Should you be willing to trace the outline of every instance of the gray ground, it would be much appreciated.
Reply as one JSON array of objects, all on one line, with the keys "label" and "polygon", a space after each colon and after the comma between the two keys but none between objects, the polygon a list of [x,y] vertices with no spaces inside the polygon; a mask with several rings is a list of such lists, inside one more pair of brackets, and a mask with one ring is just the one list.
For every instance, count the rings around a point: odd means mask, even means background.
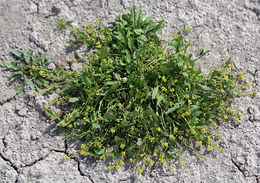
[{"label": "gray ground", "polygon": [[[182,168],[177,164],[170,173],[167,169],[149,170],[140,176],[135,173],[131,167],[125,167],[114,173],[107,172],[105,166],[106,162],[82,159],[73,159],[62,161],[62,157],[72,150],[69,145],[65,145],[61,138],[52,130],[54,125],[41,114],[42,106],[46,104],[48,99],[38,96],[34,96],[28,88],[24,93],[16,95],[13,89],[8,83],[9,72],[0,67],[0,182],[96,182],[162,182],[227,183],[260,183],[260,96],[240,98],[234,101],[234,105],[244,116],[239,126],[225,125],[216,130],[223,133],[223,142],[224,150],[222,154],[214,152],[207,155],[205,162],[198,162],[195,156],[187,152],[183,157],[185,164]],[[144,0],[140,1],[114,0],[0,0],[0,60],[7,60],[11,58],[9,53],[13,49],[29,49],[44,51],[51,55],[53,61],[57,64],[76,69],[77,65],[71,64],[71,60],[78,52],[71,52],[67,49],[70,31],[61,32],[56,29],[56,23],[59,16],[71,22],[72,26],[79,26],[92,21],[96,17],[100,18],[104,24],[111,22],[118,14],[129,10],[130,6],[134,5],[157,18],[166,20],[166,28],[162,35],[167,37],[180,27],[193,26],[193,31],[187,34],[187,40],[192,41],[191,51],[197,56],[202,48],[206,45],[211,45],[212,49],[211,53],[204,57],[200,64],[205,71],[213,65],[219,65],[230,56],[235,60],[235,66],[238,71],[243,71],[247,80],[251,82],[254,89],[260,90],[260,0]]]}]

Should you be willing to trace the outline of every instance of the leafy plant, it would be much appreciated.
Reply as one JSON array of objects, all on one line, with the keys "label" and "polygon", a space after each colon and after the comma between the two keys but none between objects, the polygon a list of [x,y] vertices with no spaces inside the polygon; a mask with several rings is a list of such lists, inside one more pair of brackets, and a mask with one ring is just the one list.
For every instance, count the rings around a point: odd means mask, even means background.
[{"label": "leafy plant", "polygon": [[13,49],[12,54],[16,59],[15,61],[4,61],[0,62],[0,65],[8,68],[12,70],[13,74],[9,77],[11,82],[18,81],[18,85],[15,88],[16,93],[20,93],[23,89],[25,84],[28,83],[31,89],[34,90],[39,90],[39,87],[48,85],[51,79],[52,78],[48,78],[48,73],[52,72],[48,70],[47,67],[50,63],[50,59],[47,55],[43,55],[43,54],[39,52],[36,56],[33,56],[33,52],[31,51],[22,51],[14,50]]},{"label": "leafy plant", "polygon": [[58,29],[63,30],[67,29],[69,26],[70,28],[70,26],[69,22],[63,19],[64,18],[59,18],[56,25]]},{"label": "leafy plant", "polygon": [[[84,63],[81,71],[66,71],[61,68],[50,72],[46,68],[48,59],[39,56],[33,57],[31,53],[14,51],[14,55],[19,59],[13,62],[4,62],[0,64],[14,70],[20,77],[10,76],[23,81],[29,79],[33,89],[47,81],[53,83],[41,93],[50,94],[53,89],[57,90],[58,96],[51,104],[59,107],[61,111],[57,113],[51,110],[49,105],[45,106],[46,114],[62,128],[64,137],[69,140],[81,138],[82,142],[79,152],[70,156],[81,155],[104,159],[109,156],[116,160],[108,167],[108,170],[119,169],[126,159],[137,166],[137,172],[141,174],[146,166],[153,166],[155,162],[168,164],[170,170],[174,161],[178,160],[181,166],[184,162],[180,158],[183,152],[188,148],[193,150],[200,160],[204,159],[203,155],[200,150],[201,146],[206,147],[206,151],[223,150],[219,145],[218,139],[223,134],[217,134],[214,129],[226,121],[238,122],[243,115],[236,112],[231,104],[233,98],[244,95],[252,94],[252,92],[239,93],[251,86],[246,82],[242,72],[235,74],[231,58],[222,67],[212,70],[208,73],[203,73],[195,66],[195,62],[210,50],[209,45],[203,49],[199,58],[193,58],[192,54],[186,52],[191,42],[185,42],[182,32],[191,30],[191,28],[184,28],[177,31],[168,41],[166,45],[161,44],[162,39],[157,34],[163,27],[163,21],[153,21],[153,17],[148,16],[141,12],[131,8],[130,13],[119,16],[115,21],[115,25],[111,28],[100,26],[99,20],[95,18],[95,24],[90,24],[83,28],[72,28],[73,41],[70,46],[86,44],[92,51],[77,60]],[[48,77],[38,72],[49,72]],[[255,90],[253,94],[258,94]]]}]

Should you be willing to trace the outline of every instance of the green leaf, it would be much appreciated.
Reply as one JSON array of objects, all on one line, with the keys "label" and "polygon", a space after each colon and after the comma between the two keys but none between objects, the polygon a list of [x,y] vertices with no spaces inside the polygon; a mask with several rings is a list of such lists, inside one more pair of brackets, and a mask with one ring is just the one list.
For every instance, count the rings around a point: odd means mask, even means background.
[{"label": "green leaf", "polygon": [[175,104],[171,109],[170,107],[166,113],[167,114],[171,113],[180,107],[184,104],[184,101],[179,101],[181,102],[175,103]]},{"label": "green leaf", "polygon": [[158,107],[163,100],[164,100],[164,96],[162,95],[157,95],[156,100],[157,98],[157,105]]},{"label": "green leaf", "polygon": [[103,149],[97,150],[94,152],[98,155],[104,154],[106,150],[106,148],[101,148]]},{"label": "green leaf", "polygon": [[28,81],[28,83],[29,85],[32,90],[35,90],[34,84],[30,78]]},{"label": "green leaf", "polygon": [[212,89],[205,85],[198,84],[198,86],[199,86],[204,90],[209,91],[207,90],[211,90]]},{"label": "green leaf", "polygon": [[142,35],[143,34],[143,30],[141,29],[134,29],[134,32],[138,35]]},{"label": "green leaf", "polygon": [[45,113],[50,117],[54,116],[52,111],[48,109],[45,109]]},{"label": "green leaf", "polygon": [[73,97],[69,99],[69,102],[74,103],[80,100],[78,99],[80,98],[74,97]]},{"label": "green leaf", "polygon": [[120,81],[109,81],[104,84],[108,85],[112,85],[120,83]]},{"label": "green leaf", "polygon": [[207,53],[211,50],[211,47],[208,45],[204,47],[200,55],[201,56],[205,55]]},{"label": "green leaf", "polygon": [[140,146],[144,143],[143,142],[142,138],[137,138],[137,145]]},{"label": "green leaf", "polygon": [[15,88],[15,90],[17,94],[21,92],[23,90],[24,86],[24,81],[20,82]]},{"label": "green leaf", "polygon": [[21,57],[22,53],[21,52],[17,50],[13,50],[12,53],[14,55],[19,58]]},{"label": "green leaf", "polygon": [[158,86],[154,88],[152,95],[152,99],[155,99],[158,93],[159,87]]},{"label": "green leaf", "polygon": [[97,128],[101,128],[100,124],[96,123],[94,123],[93,122],[92,127]]}]

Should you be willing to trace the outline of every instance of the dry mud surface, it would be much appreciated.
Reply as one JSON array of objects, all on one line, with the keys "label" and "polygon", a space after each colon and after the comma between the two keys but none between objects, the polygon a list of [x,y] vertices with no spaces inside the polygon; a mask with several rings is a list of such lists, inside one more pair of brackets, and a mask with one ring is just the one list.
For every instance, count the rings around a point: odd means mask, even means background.
[{"label": "dry mud surface", "polygon": [[[90,159],[71,159],[64,162],[60,159],[74,149],[65,144],[53,129],[54,124],[46,119],[42,113],[42,106],[49,102],[46,98],[39,96],[34,96],[30,90],[26,89],[23,93],[16,95],[12,85],[10,86],[8,80],[10,72],[0,67],[0,183],[19,182],[40,182],[44,183],[48,182],[89,183],[116,182],[133,183],[160,182],[171,183],[175,182],[200,183],[260,183],[260,96],[239,98],[234,101],[234,105],[244,116],[239,125],[225,125],[216,130],[223,132],[223,143],[224,151],[220,153],[213,152],[207,155],[205,162],[198,162],[193,154],[186,152],[183,157],[185,165],[181,167],[177,164],[170,173],[164,168],[146,171],[143,175],[139,175],[130,167],[124,167],[114,173],[107,172],[105,166],[107,162],[97,161]],[[101,19],[104,25],[109,24],[120,13],[126,12],[133,5],[138,9],[140,8],[148,14],[153,15],[158,19],[165,19],[166,27],[162,34],[167,37],[179,28],[193,26],[193,31],[187,34],[187,40],[192,42],[191,51],[196,57],[205,45],[210,45],[213,50],[200,61],[201,68],[206,71],[213,65],[220,65],[231,56],[235,62],[236,69],[245,73],[246,79],[252,83],[254,89],[260,91],[260,0],[140,0],[52,0],[0,0],[0,61],[11,59],[10,54],[11,49],[32,49],[48,53],[56,65],[60,64],[72,69],[77,69],[78,65],[72,64],[71,59],[81,51],[68,50],[68,41],[70,37],[70,31],[58,31],[56,27],[57,18],[61,17],[70,22],[72,26],[78,27],[93,21],[96,17]]]}]

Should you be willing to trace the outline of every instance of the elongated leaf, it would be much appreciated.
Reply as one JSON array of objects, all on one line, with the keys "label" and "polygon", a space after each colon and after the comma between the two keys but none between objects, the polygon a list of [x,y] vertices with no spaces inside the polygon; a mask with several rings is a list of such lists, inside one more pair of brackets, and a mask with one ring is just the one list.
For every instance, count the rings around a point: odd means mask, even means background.
[{"label": "elongated leaf", "polygon": [[158,86],[154,88],[152,95],[152,99],[155,99],[158,93],[159,87]]},{"label": "elongated leaf", "polygon": [[19,58],[21,57],[22,53],[21,52],[17,50],[13,50],[12,53],[14,55]]},{"label": "elongated leaf", "polygon": [[80,100],[78,99],[80,98],[74,97],[72,98],[71,99],[70,97],[69,102],[74,103]]},{"label": "elongated leaf", "polygon": [[175,103],[175,104],[171,109],[170,107],[166,113],[167,114],[171,113],[180,107],[184,104],[184,101],[179,101],[181,102]]},{"label": "elongated leaf", "polygon": [[30,78],[28,81],[28,83],[29,85],[32,90],[35,90],[34,84]]},{"label": "elongated leaf", "polygon": [[21,92],[23,90],[24,86],[24,81],[20,82],[15,88],[15,90],[17,94]]},{"label": "elongated leaf", "polygon": [[100,124],[96,123],[94,123],[91,125],[95,128],[101,128]]},{"label": "elongated leaf", "polygon": [[201,56],[205,55],[205,54],[211,50],[211,47],[208,45],[204,47],[200,55]]}]

